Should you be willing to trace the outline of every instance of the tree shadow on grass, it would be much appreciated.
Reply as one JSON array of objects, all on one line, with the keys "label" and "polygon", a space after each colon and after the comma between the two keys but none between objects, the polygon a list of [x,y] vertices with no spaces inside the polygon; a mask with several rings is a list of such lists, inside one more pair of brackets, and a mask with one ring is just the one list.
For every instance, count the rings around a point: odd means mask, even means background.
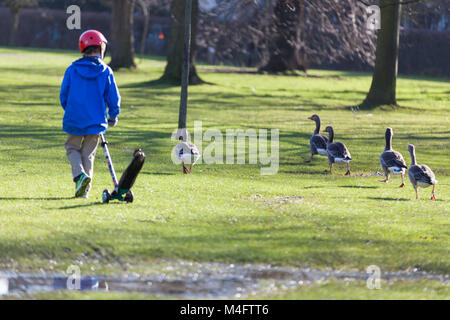
[{"label": "tree shadow on grass", "polygon": [[343,79],[342,75],[316,75],[298,71],[274,72],[260,71],[255,68],[224,68],[198,67],[197,70],[203,73],[214,73],[237,74],[244,74],[259,75],[282,76],[300,77],[307,78],[332,79]]},{"label": "tree shadow on grass", "polygon": [[[119,87],[125,89],[140,88],[153,88],[164,89],[176,87],[180,87],[181,85],[179,82],[160,78],[158,79],[141,82],[126,84],[128,85],[122,85]],[[213,85],[214,85],[214,83],[208,82],[204,82],[200,84]],[[192,85],[194,84],[189,84]]]},{"label": "tree shadow on grass", "polygon": [[310,186],[302,187],[302,189],[315,189],[326,188],[326,186],[322,185],[319,185],[315,186]]},{"label": "tree shadow on grass", "polygon": [[139,174],[152,175],[161,175],[168,176],[175,175],[175,173],[171,172],[142,172]]},{"label": "tree shadow on grass", "polygon": [[345,186],[338,186],[341,188],[349,188],[364,189],[376,189],[379,187],[371,186],[355,186],[347,185]]},{"label": "tree shadow on grass", "polygon": [[440,199],[436,199],[432,201],[428,198],[420,198],[417,200],[412,197],[410,199],[406,198],[400,198],[382,197],[367,197],[370,199],[376,200],[395,201],[418,201],[423,200],[432,202],[435,201],[440,202],[444,202],[447,200]]},{"label": "tree shadow on grass", "polygon": [[28,200],[47,201],[51,201],[66,200],[75,199],[75,197],[33,197],[25,197],[19,198],[21,197],[0,197],[0,201],[3,200],[19,200],[17,201],[24,200]]},{"label": "tree shadow on grass", "polygon": [[135,88],[148,88],[153,87],[161,89],[163,89],[175,87],[179,87],[181,85],[178,83],[162,79],[156,79],[154,80],[132,83],[124,85],[119,86],[124,89]]},{"label": "tree shadow on grass", "polygon": [[368,199],[376,200],[393,201],[410,201],[411,199],[400,198],[384,197],[368,197]]},{"label": "tree shadow on grass", "polygon": [[[58,209],[63,210],[81,208],[88,207],[105,205],[106,207],[106,204],[105,204],[101,202],[95,202],[93,203],[88,203],[73,205],[69,206],[65,206],[57,208]],[[111,204],[116,205],[120,204],[120,202],[112,202],[107,205],[111,205]]]},{"label": "tree shadow on grass", "polygon": [[285,170],[282,168],[280,168],[278,172],[279,173],[297,175],[312,175],[318,177],[330,176],[329,171],[330,170],[324,171],[316,171],[299,169],[297,170]]}]

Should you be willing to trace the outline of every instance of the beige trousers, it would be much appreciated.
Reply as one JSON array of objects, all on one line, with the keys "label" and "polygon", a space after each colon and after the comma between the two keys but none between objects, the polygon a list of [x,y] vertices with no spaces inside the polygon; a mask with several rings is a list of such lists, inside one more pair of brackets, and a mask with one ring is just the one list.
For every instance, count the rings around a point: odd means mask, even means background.
[{"label": "beige trousers", "polygon": [[[67,139],[65,143],[66,154],[69,160],[72,167],[72,173],[74,178],[78,176],[83,173],[87,174],[92,180],[93,176],[93,173],[95,156],[99,141],[100,135],[95,135],[79,136],[68,134]],[[91,185],[87,186],[87,191],[89,191]]]}]

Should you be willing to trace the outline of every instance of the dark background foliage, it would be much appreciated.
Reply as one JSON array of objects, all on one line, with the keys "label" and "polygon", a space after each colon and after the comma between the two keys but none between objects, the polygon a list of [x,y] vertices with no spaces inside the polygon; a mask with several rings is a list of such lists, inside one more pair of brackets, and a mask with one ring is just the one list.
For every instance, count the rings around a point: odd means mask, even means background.
[{"label": "dark background foliage", "polygon": [[[300,37],[301,41],[300,53],[308,67],[347,70],[369,71],[373,69],[375,54],[375,33],[366,29],[365,22],[365,6],[362,2],[351,0],[344,0],[337,3],[332,0],[324,0],[319,2],[305,1],[303,7]],[[274,31],[271,22],[273,1],[235,0],[217,0],[217,6],[211,10],[201,10],[198,21],[197,52],[197,60],[244,67],[261,67],[268,59],[269,42]],[[438,76],[450,76],[450,66],[448,55],[450,51],[450,29],[448,19],[450,12],[448,2],[440,0],[430,0],[406,6],[403,12],[402,25],[400,36],[399,72],[405,74],[422,74]],[[16,46],[70,49],[76,49],[80,30],[67,30],[66,25],[67,16],[65,9],[74,3],[82,8],[82,30],[93,28],[103,31],[107,37],[110,35],[111,17],[110,1],[104,0],[91,1],[85,0],[41,0],[38,7],[21,9],[18,34]],[[150,5],[149,32],[145,42],[145,54],[166,55],[171,22],[169,1],[156,1]],[[0,45],[4,46],[8,44],[8,36],[11,25],[11,17],[8,8],[0,1]],[[136,51],[138,52],[144,21],[142,14],[137,5],[134,20],[134,31]],[[214,55],[210,54],[214,47]]]}]

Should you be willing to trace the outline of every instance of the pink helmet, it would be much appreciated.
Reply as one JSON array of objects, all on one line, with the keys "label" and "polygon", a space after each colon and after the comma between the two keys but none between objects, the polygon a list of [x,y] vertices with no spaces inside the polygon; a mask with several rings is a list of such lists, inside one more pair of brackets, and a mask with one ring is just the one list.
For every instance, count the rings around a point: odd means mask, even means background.
[{"label": "pink helmet", "polygon": [[80,36],[79,43],[79,47],[81,54],[87,47],[92,46],[101,46],[103,42],[104,43],[107,44],[108,42],[104,35],[100,32],[96,30],[87,30]]}]

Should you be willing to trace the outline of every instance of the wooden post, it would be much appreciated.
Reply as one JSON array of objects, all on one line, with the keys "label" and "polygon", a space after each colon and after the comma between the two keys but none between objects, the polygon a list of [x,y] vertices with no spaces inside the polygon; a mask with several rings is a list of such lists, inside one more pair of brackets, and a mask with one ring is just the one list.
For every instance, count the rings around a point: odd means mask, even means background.
[{"label": "wooden post", "polygon": [[182,74],[181,95],[179,112],[179,116],[178,131],[177,136],[179,140],[188,141],[188,135],[186,127],[187,109],[188,96],[189,74],[190,51],[191,35],[191,22],[192,4],[192,0],[186,0],[185,13],[185,33],[184,46],[183,65]]}]

